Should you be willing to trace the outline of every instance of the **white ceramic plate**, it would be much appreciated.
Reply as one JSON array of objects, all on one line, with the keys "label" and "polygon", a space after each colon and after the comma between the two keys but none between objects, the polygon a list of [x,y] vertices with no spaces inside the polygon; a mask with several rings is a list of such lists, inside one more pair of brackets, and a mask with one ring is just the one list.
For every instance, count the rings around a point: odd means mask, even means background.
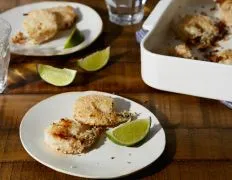
[{"label": "white ceramic plate", "polygon": [[59,32],[55,38],[46,43],[39,45],[16,45],[11,42],[11,52],[17,54],[25,55],[40,56],[45,56],[62,55],[72,53],[81,50],[89,45],[100,35],[102,31],[103,23],[100,17],[96,11],[89,7],[85,5],[79,3],[63,2],[41,2],[39,3],[35,3],[17,7],[9,10],[1,14],[0,17],[6,20],[11,24],[12,28],[12,32],[11,36],[15,35],[18,31],[23,31],[22,25],[24,17],[23,14],[31,11],[36,9],[40,9],[53,7],[70,5],[70,6],[74,7],[79,18],[76,24],[76,26],[81,32],[84,35],[85,39],[81,44],[75,47],[68,49],[63,48],[66,40],[68,36],[71,32],[71,29],[69,30]]},{"label": "white ceramic plate", "polygon": [[[157,159],[162,153],[164,149],[166,141],[164,131],[156,117],[146,108],[128,99],[115,95],[106,93],[91,91],[87,91],[85,92],[72,92],[56,95],[42,101],[30,109],[24,116],[20,126],[20,139],[26,151],[35,159],[41,163],[57,171],[76,176],[91,178],[114,178],[127,175],[139,170],[147,166]],[[100,94],[113,97],[118,111],[126,109],[140,114],[138,118],[151,118],[151,129],[147,138],[143,144],[137,147],[126,147],[115,144],[103,135],[96,145],[86,154],[78,155],[67,155],[56,152],[47,147],[44,142],[44,129],[53,122],[58,120],[63,117],[72,118],[74,104],[76,99],[87,94]]]}]

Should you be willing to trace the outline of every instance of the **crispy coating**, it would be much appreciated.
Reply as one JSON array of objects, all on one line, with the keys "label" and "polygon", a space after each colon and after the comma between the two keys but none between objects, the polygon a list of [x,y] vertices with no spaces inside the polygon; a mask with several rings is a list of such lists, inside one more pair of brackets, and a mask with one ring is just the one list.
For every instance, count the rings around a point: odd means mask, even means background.
[{"label": "crispy coating", "polygon": [[58,6],[60,7],[51,8],[47,9],[48,11],[56,14],[57,18],[57,22],[58,28],[59,30],[63,30],[71,28],[76,21],[77,19],[77,14],[75,12],[73,7],[69,6]]},{"label": "crispy coating", "polygon": [[218,35],[219,31],[217,27],[214,23],[209,17],[202,15],[186,15],[181,21],[178,25],[176,32],[180,39],[181,39],[186,42],[190,43],[194,45],[197,45],[198,48],[206,48],[211,46],[216,36]]},{"label": "crispy coating", "polygon": [[30,12],[25,18],[23,23],[23,27],[24,29],[27,33],[29,37],[35,45],[36,44],[40,44],[54,37],[58,31],[57,18],[55,14],[46,10],[37,10]]},{"label": "crispy coating", "polygon": [[45,131],[45,143],[51,147],[53,149],[63,153],[70,154],[77,154],[85,152],[85,151],[93,145],[101,134],[104,128],[86,125],[67,119],[61,119],[58,123],[54,123],[48,127]]},{"label": "crispy coating", "polygon": [[223,64],[232,65],[232,50],[231,49],[227,49],[229,50],[226,50],[219,52],[217,56],[218,56],[219,62],[221,64]]},{"label": "crispy coating", "polygon": [[209,60],[213,62],[216,62],[222,64],[232,65],[232,50],[230,49],[226,49],[228,50],[221,51],[217,53],[211,53],[208,57]]},{"label": "crispy coating", "polygon": [[57,34],[59,30],[63,30],[71,28],[73,26],[77,19],[77,15],[75,12],[73,7],[69,6],[60,6],[58,7],[50,8],[46,9],[36,10],[29,12],[25,18],[23,23],[23,27],[25,31],[34,44],[40,44],[47,41],[51,39]]},{"label": "crispy coating", "polygon": [[27,39],[23,33],[21,32],[19,32],[13,36],[11,40],[12,40],[12,43],[17,44],[25,44],[27,40]]},{"label": "crispy coating", "polygon": [[226,59],[228,60],[223,60],[219,61],[220,64],[231,65],[232,65],[232,59]]},{"label": "crispy coating", "polygon": [[172,47],[169,52],[170,54],[170,55],[174,56],[179,57],[190,59],[193,59],[193,56],[189,47],[185,44],[178,44],[180,45],[176,45],[173,49]]},{"label": "crispy coating", "polygon": [[228,26],[232,26],[232,0],[225,0],[221,2],[219,6],[219,9],[222,20],[226,21],[225,22]]},{"label": "crispy coating", "polygon": [[90,125],[101,126],[111,126],[116,125],[126,120],[124,119],[126,118],[118,118],[113,106],[113,100],[111,97],[100,95],[88,95],[86,96],[81,97],[76,101],[74,109],[74,119],[79,122]]}]

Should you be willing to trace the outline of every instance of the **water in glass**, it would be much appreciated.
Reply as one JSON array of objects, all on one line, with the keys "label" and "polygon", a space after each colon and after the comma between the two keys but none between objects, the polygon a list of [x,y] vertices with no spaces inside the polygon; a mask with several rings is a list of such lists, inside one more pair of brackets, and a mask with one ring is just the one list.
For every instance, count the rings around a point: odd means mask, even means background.
[{"label": "water in glass", "polygon": [[129,25],[138,23],[143,19],[144,13],[144,5],[146,1],[147,0],[105,0],[108,9],[110,21],[117,24],[122,25]]}]

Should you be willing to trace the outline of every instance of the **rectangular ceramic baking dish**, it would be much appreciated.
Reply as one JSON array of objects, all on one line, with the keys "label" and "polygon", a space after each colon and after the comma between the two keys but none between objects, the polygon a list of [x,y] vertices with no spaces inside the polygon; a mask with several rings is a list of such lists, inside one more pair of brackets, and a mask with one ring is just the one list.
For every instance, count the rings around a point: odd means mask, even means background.
[{"label": "rectangular ceramic baking dish", "polygon": [[[167,43],[171,29],[172,21],[179,16],[184,14],[199,13],[202,11],[208,11],[207,13],[211,16],[217,16],[217,12],[211,12],[215,4],[212,0],[161,0],[144,23],[142,28],[149,31],[149,32],[144,38],[141,43],[141,73],[143,81],[148,85],[156,89],[178,93],[213,99],[232,101],[232,66],[210,62],[197,60],[189,60],[181,58],[173,57],[159,53],[163,46],[167,46]],[[223,44],[224,48],[232,48],[232,39]]]}]

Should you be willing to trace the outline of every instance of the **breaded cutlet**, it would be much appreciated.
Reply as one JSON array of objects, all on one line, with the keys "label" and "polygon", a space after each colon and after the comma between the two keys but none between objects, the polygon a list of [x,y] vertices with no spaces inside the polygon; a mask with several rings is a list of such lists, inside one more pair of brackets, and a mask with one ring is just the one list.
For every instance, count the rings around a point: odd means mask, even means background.
[{"label": "breaded cutlet", "polygon": [[23,27],[25,31],[34,44],[40,44],[47,41],[51,39],[56,35],[59,30],[63,30],[71,28],[73,26],[77,19],[77,15],[75,12],[74,8],[70,6],[59,6],[57,7],[38,10],[34,10],[28,13],[28,14],[25,18],[23,23]]},{"label": "breaded cutlet", "polygon": [[200,15],[186,15],[185,17],[181,19],[180,23],[178,24],[176,29],[176,33],[180,39],[187,43],[191,43],[192,45],[196,45],[199,49],[204,48],[210,47],[212,44],[216,36],[218,36],[219,30],[217,26],[214,23],[208,16]]},{"label": "breaded cutlet", "polygon": [[220,15],[222,20],[225,21],[226,25],[231,26],[232,26],[232,0],[223,0],[225,1],[221,1],[219,4],[219,9]]},{"label": "breaded cutlet", "polygon": [[76,21],[77,19],[77,14],[75,12],[74,8],[70,6],[60,6],[56,7],[47,9],[48,11],[56,14],[57,16],[57,22],[58,28],[59,30],[63,30],[71,28]]},{"label": "breaded cutlet", "polygon": [[114,109],[113,98],[109,97],[110,96],[96,95],[89,95],[78,98],[75,104],[74,111],[74,120],[85,124],[97,126],[113,126],[125,121],[125,118],[119,118],[116,113]]},{"label": "breaded cutlet", "polygon": [[57,20],[57,16],[53,13],[46,10],[34,10],[36,11],[31,11],[25,18],[23,22],[23,27],[25,31],[34,44],[40,44],[54,37],[56,34],[58,30]]},{"label": "breaded cutlet", "polygon": [[66,119],[61,119],[59,122],[51,124],[45,131],[44,133],[45,137],[44,139],[46,144],[52,148],[53,149],[63,153],[70,154],[77,154],[85,152],[89,148],[95,143],[103,131],[104,128],[100,127],[91,126],[79,123],[72,120]]},{"label": "breaded cutlet", "polygon": [[182,44],[179,44],[174,47],[173,47],[169,50],[169,54],[173,56],[178,57],[190,59],[193,59],[193,56],[190,49],[185,43],[180,43]]}]

